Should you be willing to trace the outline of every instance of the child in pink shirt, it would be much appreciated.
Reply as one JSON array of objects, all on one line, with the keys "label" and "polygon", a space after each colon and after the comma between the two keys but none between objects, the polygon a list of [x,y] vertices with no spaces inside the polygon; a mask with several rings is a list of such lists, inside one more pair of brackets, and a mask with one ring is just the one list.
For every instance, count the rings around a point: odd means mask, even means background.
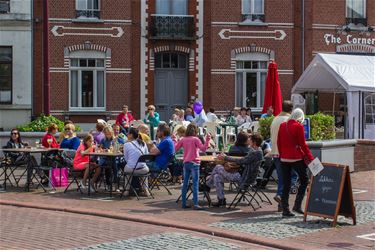
[{"label": "child in pink shirt", "polygon": [[183,171],[184,179],[182,189],[182,208],[187,208],[186,201],[186,195],[190,178],[190,175],[192,175],[193,202],[195,211],[204,209],[198,205],[199,173],[200,164],[199,155],[199,151],[206,151],[208,147],[210,139],[211,139],[210,135],[206,135],[206,140],[204,146],[197,136],[198,132],[198,127],[194,124],[189,124],[186,131],[185,137],[180,140],[175,147],[175,151],[177,151],[182,147],[184,152],[183,153],[183,164],[184,162]]}]

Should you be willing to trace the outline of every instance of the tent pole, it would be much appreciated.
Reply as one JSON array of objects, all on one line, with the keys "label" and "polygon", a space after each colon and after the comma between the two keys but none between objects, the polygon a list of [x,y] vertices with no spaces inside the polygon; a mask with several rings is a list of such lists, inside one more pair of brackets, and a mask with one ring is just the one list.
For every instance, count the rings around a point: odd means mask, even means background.
[{"label": "tent pole", "polygon": [[332,111],[332,115],[334,116],[335,106],[335,102],[336,92],[334,92],[333,103]]}]

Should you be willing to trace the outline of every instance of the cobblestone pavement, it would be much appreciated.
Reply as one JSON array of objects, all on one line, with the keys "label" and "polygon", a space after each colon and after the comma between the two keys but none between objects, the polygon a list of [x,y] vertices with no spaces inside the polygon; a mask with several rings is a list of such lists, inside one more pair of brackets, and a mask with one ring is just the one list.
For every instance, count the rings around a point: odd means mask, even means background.
[{"label": "cobblestone pavement", "polygon": [[179,249],[189,249],[193,250],[214,249],[221,250],[238,249],[240,246],[236,244],[229,243],[225,243],[220,241],[179,233],[166,233],[162,234],[155,234],[147,236],[140,237],[127,240],[123,240],[110,243],[105,243],[92,246],[85,248],[78,248],[74,250],[104,249],[112,249],[143,250],[151,249],[150,245],[154,249],[172,250]]},{"label": "cobblestone pavement", "polygon": [[[212,227],[218,227],[241,232],[248,233],[271,238],[279,239],[301,235],[323,230],[332,229],[331,224],[332,220],[326,220],[310,216],[307,217],[307,223],[303,222],[303,215],[298,215],[291,218],[283,218],[278,214],[268,214],[270,215],[259,216],[219,222],[211,224]],[[361,201],[356,202],[357,224],[363,224],[375,222],[375,201]],[[352,225],[352,221],[341,216],[338,217],[338,227],[342,227]]]},{"label": "cobblestone pavement", "polygon": [[120,220],[83,215],[68,213],[35,209],[6,206],[0,206],[0,212],[1,220],[0,227],[1,231],[0,238],[0,249],[126,249],[130,250],[153,249],[218,249],[222,250],[231,249],[271,249],[262,246],[220,238],[178,229],[150,225]]}]

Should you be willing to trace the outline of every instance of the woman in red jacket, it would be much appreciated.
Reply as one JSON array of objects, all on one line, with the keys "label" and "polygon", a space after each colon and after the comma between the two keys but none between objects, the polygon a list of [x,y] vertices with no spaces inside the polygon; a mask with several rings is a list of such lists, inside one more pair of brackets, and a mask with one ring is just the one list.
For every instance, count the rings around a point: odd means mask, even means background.
[{"label": "woman in red jacket", "polygon": [[288,120],[280,125],[277,142],[281,162],[281,166],[284,184],[283,188],[281,201],[283,210],[282,217],[287,217],[294,216],[294,214],[290,212],[288,203],[291,184],[291,170],[294,169],[297,173],[300,180],[300,184],[293,209],[297,213],[303,214],[301,207],[305,192],[308,184],[307,167],[304,159],[311,161],[314,159],[305,141],[303,124],[304,118],[304,112],[298,108],[293,110]]}]

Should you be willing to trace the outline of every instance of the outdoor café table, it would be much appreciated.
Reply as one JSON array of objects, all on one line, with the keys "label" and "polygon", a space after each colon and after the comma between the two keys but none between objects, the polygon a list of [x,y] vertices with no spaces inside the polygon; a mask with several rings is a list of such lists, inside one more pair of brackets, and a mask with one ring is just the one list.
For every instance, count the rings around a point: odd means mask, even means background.
[{"label": "outdoor caf\u00e9 table", "polygon": [[[26,164],[27,171],[27,175],[26,186],[25,188],[28,193],[30,190],[30,180],[32,176],[31,176],[33,171],[33,167],[31,159],[31,154],[35,153],[39,153],[41,154],[46,153],[52,150],[57,150],[54,148],[40,148],[30,147],[27,147],[23,148],[12,148],[0,149],[1,150],[4,152],[23,153],[24,153],[27,161],[27,166]],[[6,179],[8,178],[5,178],[4,184],[4,188],[6,188]],[[5,168],[5,172],[7,169],[8,168]]]},{"label": "outdoor caf\u00e9 table", "polygon": [[226,136],[227,138],[227,128],[229,127],[233,127],[235,130],[235,134],[237,137],[238,131],[238,126],[237,124],[229,123],[220,123],[219,126],[221,126],[223,129],[223,145],[225,149],[227,145]]},{"label": "outdoor caf\u00e9 table", "polygon": [[[89,157],[93,156],[100,157],[107,157],[110,159],[111,165],[111,170],[110,193],[110,197],[112,197],[112,178],[115,161],[115,158],[118,157],[123,156],[123,154],[119,152],[115,153],[113,152],[92,152],[90,153],[84,154],[89,156]],[[90,186],[91,180],[90,174],[89,173],[88,180]],[[88,196],[90,196],[91,195],[90,188],[88,188]],[[91,160],[90,162],[89,160],[89,170],[90,168]]]}]

